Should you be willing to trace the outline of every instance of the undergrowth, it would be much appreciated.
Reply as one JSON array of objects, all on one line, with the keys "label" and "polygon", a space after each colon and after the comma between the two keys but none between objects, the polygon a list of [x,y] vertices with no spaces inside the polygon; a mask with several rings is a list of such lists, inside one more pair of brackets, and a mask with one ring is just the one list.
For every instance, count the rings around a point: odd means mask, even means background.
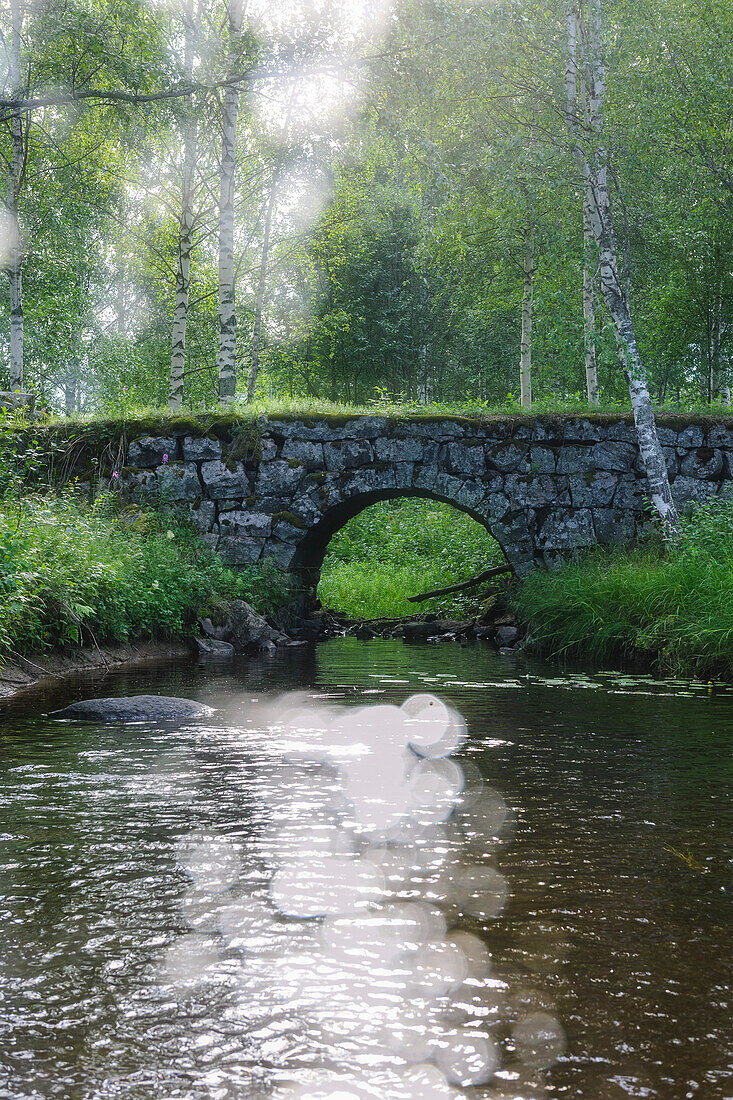
[{"label": "undergrowth", "polygon": [[268,610],[289,599],[289,581],[281,572],[261,566],[237,571],[227,568],[202,542],[193,528],[170,511],[143,511],[137,507],[122,507],[111,497],[100,497],[92,505],[69,493],[6,497],[0,501],[0,656],[32,653],[71,643],[116,643],[155,637],[170,638],[185,635],[198,614],[233,598],[245,599],[261,611]]},{"label": "undergrowth", "polygon": [[414,604],[407,601],[410,596],[463,581],[485,569],[504,562],[502,551],[488,532],[466,514],[447,504],[416,498],[404,498],[373,505],[361,512],[333,537],[323,565],[318,593],[323,605],[355,618],[400,617],[425,612],[462,616],[482,611],[482,589],[471,590],[466,594],[454,594]]},{"label": "undergrowth", "polygon": [[663,670],[731,677],[733,667],[733,502],[715,501],[702,506],[683,520],[680,537],[671,547],[653,543],[630,550],[596,550],[577,563],[568,565],[558,572],[537,572],[521,582],[513,599],[516,613],[540,648],[550,656],[581,656],[597,661],[642,656]]}]

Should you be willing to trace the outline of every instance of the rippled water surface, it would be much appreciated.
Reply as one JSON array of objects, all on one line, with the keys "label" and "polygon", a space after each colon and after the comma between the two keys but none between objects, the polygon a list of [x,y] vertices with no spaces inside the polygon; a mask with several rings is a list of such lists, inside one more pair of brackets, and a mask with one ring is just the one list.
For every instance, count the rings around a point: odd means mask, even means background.
[{"label": "rippled water surface", "polygon": [[[0,768],[0,1097],[258,1098],[269,1096],[310,1100],[584,1097],[724,1098],[733,1096],[730,1051],[730,761],[733,691],[610,673],[564,676],[484,649],[339,639],[236,665],[167,665],[77,682],[54,696],[3,713]],[[213,720],[167,728],[59,723],[39,713],[79,697],[143,692],[190,696],[218,708]],[[412,710],[382,710],[428,692],[455,711],[437,748],[414,725]]]}]

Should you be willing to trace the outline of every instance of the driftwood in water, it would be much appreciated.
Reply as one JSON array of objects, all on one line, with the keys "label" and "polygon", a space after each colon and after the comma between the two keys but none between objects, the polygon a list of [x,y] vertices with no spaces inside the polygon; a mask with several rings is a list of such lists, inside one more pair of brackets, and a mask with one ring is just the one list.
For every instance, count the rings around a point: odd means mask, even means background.
[{"label": "driftwood in water", "polygon": [[492,577],[507,573],[513,572],[513,568],[509,565],[505,565],[488,569],[466,581],[436,590],[408,597],[408,602],[420,602],[430,598],[443,595],[473,587]]}]

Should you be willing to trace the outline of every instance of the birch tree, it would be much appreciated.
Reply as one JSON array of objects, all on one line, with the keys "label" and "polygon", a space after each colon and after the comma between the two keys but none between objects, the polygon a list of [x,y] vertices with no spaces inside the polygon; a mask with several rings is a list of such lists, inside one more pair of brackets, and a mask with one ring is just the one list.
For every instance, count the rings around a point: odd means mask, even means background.
[{"label": "birch tree", "polygon": [[[24,383],[24,331],[22,271],[23,257],[23,247],[19,216],[19,202],[26,167],[29,123],[19,109],[14,109],[9,119],[11,143],[11,154],[7,172],[6,203],[7,261],[10,297],[10,390],[22,391]],[[23,95],[22,41],[23,23],[22,0],[11,0],[11,34],[8,75],[12,101],[19,102]]]},{"label": "birch tree", "polygon": [[219,234],[218,284],[219,288],[219,344],[217,368],[219,402],[226,406],[233,402],[236,391],[236,319],[234,246],[235,224],[235,189],[236,147],[240,97],[240,83],[238,78],[241,69],[243,49],[243,0],[227,0],[227,16],[229,43],[229,74],[231,78],[223,93],[221,114],[222,136],[220,171]]},{"label": "birch tree", "polygon": [[[191,256],[194,245],[194,201],[197,143],[197,125],[194,103],[188,102],[185,109],[183,162],[182,171],[181,201],[175,294],[171,341],[170,384],[168,405],[169,411],[174,412],[180,409],[182,403],[185,377],[186,355],[186,332],[189,302]],[[184,35],[184,77],[191,84],[193,79],[193,62],[197,23],[194,14],[194,0],[186,0]]]},{"label": "birch tree", "polygon": [[523,258],[523,287],[521,317],[520,363],[520,399],[522,407],[529,409],[532,403],[532,335],[535,263],[535,228],[530,212],[528,211],[525,224]]},{"label": "birch tree", "polygon": [[608,160],[603,131],[603,104],[605,89],[605,72],[602,42],[602,16],[600,0],[587,0],[587,7],[570,8],[569,19],[571,45],[574,32],[578,37],[588,100],[588,125],[580,118],[576,105],[571,105],[568,110],[573,149],[588,199],[589,220],[599,255],[599,271],[601,291],[617,332],[623,361],[623,367],[629,390],[640,451],[647,476],[652,503],[660,518],[664,532],[669,538],[676,530],[678,518],[671,491],[665,459],[659,443],[645,370],[638,347],[631,313],[628,288],[620,274],[608,184]]}]

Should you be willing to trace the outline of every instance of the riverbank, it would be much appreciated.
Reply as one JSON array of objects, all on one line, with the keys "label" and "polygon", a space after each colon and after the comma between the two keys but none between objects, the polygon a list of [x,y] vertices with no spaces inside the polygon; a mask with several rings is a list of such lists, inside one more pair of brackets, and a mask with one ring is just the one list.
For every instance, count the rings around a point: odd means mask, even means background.
[{"label": "riverbank", "polygon": [[133,668],[153,661],[172,660],[192,657],[196,648],[190,640],[168,640],[150,640],[102,647],[82,646],[44,653],[40,653],[5,661],[0,667],[0,712],[6,704],[30,695],[37,691],[46,691],[51,687],[78,674],[93,672],[104,672],[127,667]]},{"label": "riverbank", "polygon": [[710,502],[683,519],[679,540],[668,547],[657,541],[631,549],[599,550],[555,572],[536,572],[513,588],[508,601],[527,637],[526,646],[552,659],[581,658],[604,664],[611,660],[653,668],[663,672],[733,680],[733,503]]}]

